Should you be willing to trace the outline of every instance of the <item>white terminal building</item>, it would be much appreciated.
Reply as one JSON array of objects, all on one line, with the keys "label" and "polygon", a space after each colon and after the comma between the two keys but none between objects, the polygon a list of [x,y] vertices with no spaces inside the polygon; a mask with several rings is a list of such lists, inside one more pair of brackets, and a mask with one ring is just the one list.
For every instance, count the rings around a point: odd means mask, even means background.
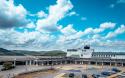
[{"label": "white terminal building", "polygon": [[104,58],[117,59],[125,59],[125,52],[95,52],[94,49],[92,49],[89,45],[85,45],[87,46],[84,46],[84,48],[72,49],[67,49],[67,57],[72,57],[85,58]]}]

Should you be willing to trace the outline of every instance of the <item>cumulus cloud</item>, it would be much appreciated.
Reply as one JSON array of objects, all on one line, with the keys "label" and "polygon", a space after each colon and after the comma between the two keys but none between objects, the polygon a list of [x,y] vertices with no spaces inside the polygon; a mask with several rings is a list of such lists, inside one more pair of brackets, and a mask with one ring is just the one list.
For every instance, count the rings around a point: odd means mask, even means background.
[{"label": "cumulus cloud", "polygon": [[83,33],[84,34],[97,34],[102,32],[106,30],[107,29],[112,29],[117,25],[115,23],[107,22],[100,24],[99,28],[86,28]]},{"label": "cumulus cloud", "polygon": [[[56,43],[60,43],[59,44],[58,46],[65,45],[63,46],[67,46],[67,48],[71,47],[72,44],[72,47],[76,46],[77,47],[84,46],[82,44],[84,43],[89,44],[93,46],[93,45],[98,46],[103,46],[105,43],[106,42],[101,35],[101,32],[103,32],[108,29],[112,29],[117,25],[115,23],[107,22],[100,24],[99,28],[87,28],[83,31],[78,31],[73,28],[74,27],[69,25],[63,28],[61,28],[61,31],[63,34],[64,35],[60,35],[56,42]],[[62,31],[63,30],[64,28],[64,31]],[[65,35],[64,33],[65,31]],[[110,46],[112,46],[111,44]],[[70,29],[72,30],[69,30]],[[66,35],[67,34],[69,35]],[[71,46],[68,46],[69,45]]]},{"label": "cumulus cloud", "polygon": [[78,14],[74,11],[71,12],[67,15],[70,16],[74,16],[72,15],[79,16],[79,14]]},{"label": "cumulus cloud", "polygon": [[88,19],[86,17],[82,17],[81,20],[84,21]]},{"label": "cumulus cloud", "polygon": [[[54,37],[55,39],[54,35],[46,34],[41,33],[37,31],[29,32],[25,30],[25,32],[19,32],[13,29],[9,29],[9,32],[8,29],[5,30],[0,30],[0,37],[1,35],[0,40],[1,42],[0,43],[1,45],[0,46],[1,46],[9,48],[13,48],[11,47],[7,47],[8,46],[12,46],[16,48],[19,48],[21,46],[23,46],[23,48],[27,47],[32,48],[36,47],[34,48],[41,48],[39,47],[46,49],[48,48],[48,45],[46,45],[53,41]],[[16,47],[17,45],[18,47]]]},{"label": "cumulus cloud", "polygon": [[111,29],[115,27],[117,25],[114,23],[110,22],[106,22],[101,24],[100,23],[100,28],[97,28],[93,29],[94,34],[95,33],[99,33],[102,32],[107,29]]},{"label": "cumulus cloud", "polygon": [[[83,36],[85,36],[90,35],[93,30],[92,28],[87,28],[86,30],[82,31],[78,31],[74,29],[72,24],[70,24],[65,27],[60,26],[60,30],[62,34],[60,34],[57,36],[56,36],[53,34],[47,33],[43,33],[38,31],[34,31],[30,32],[26,30],[23,32],[19,32],[13,29],[12,29],[8,31],[8,29],[4,30],[1,29],[0,32],[0,42],[1,40],[0,44],[1,44],[0,46],[7,47],[6,45],[8,45],[8,48],[19,48],[19,49],[23,48],[24,49],[28,49],[33,50],[31,49],[38,50],[47,50],[56,49],[60,49],[64,50],[68,48],[78,48],[84,45],[83,44],[83,43],[90,44],[93,46],[93,45],[98,46],[114,46],[110,43],[114,43],[109,41],[105,41],[101,39],[100,40],[101,34],[92,34],[92,36],[90,36],[90,38],[85,37],[83,40]],[[124,27],[122,26],[116,30],[117,34],[118,32],[121,33],[122,33],[121,29],[124,29]],[[115,46],[117,44],[116,42]],[[122,47],[125,45],[121,46]]]},{"label": "cumulus cloud", "polygon": [[101,37],[99,34],[100,33],[107,29],[111,29],[115,27],[116,24],[114,23],[109,22],[105,22],[105,23],[100,24],[99,28],[87,28],[83,31],[78,31],[73,28],[73,25],[69,25],[64,28],[61,29],[61,32],[65,35],[61,36],[60,40],[61,38],[63,41],[74,40],[81,39],[79,38],[86,36],[86,35],[90,36],[88,35],[93,35],[92,39],[93,37],[93,39]]},{"label": "cumulus cloud", "polygon": [[65,43],[65,41],[76,40],[76,39],[80,39],[80,37],[82,37],[84,33],[85,32],[79,31],[77,31],[77,30],[73,28],[73,24],[71,24],[67,25],[67,26],[63,28],[61,26],[60,33],[61,31],[62,35],[60,35],[58,39],[60,40],[57,40]]},{"label": "cumulus cloud", "polygon": [[35,28],[37,26],[32,22],[29,23],[25,26],[28,28]]},{"label": "cumulus cloud", "polygon": [[62,29],[61,28],[61,32],[65,35],[70,35],[75,33],[78,32],[74,29],[72,24],[69,24],[69,25]]},{"label": "cumulus cloud", "polygon": [[107,29],[112,29],[117,25],[114,23],[110,22],[107,22],[100,24],[99,28],[86,28],[83,32],[83,34],[95,34],[100,33],[106,30]]},{"label": "cumulus cloud", "polygon": [[113,32],[109,32],[105,37],[106,38],[110,38],[115,37],[120,34],[125,33],[125,25],[122,25]]},{"label": "cumulus cloud", "polygon": [[[0,6],[0,17],[2,17],[2,19],[0,19],[0,27],[3,28],[9,28],[7,29],[0,29],[0,44],[2,44],[1,46],[7,47],[6,46],[6,45],[16,47],[14,46],[23,47],[28,47],[26,46],[32,47],[47,48],[53,45],[55,37],[55,36],[49,33],[40,32],[43,31],[47,32],[52,31],[60,30],[64,27],[61,27],[61,25],[58,25],[58,21],[59,21],[65,17],[73,7],[72,2],[71,4],[70,0],[57,0],[56,4],[54,5],[49,6],[49,14],[47,14],[43,11],[37,12],[39,13],[35,14],[36,17],[36,14],[39,18],[36,23],[32,21],[31,21],[27,23],[26,17],[27,13],[26,9],[20,4],[17,6],[15,6],[13,0],[8,1],[4,0],[5,1],[1,0]],[[71,33],[75,32],[72,27],[72,25],[67,26],[69,27],[63,29],[62,31],[66,34],[68,34],[68,30],[70,30],[70,34]],[[19,27],[17,26],[21,26],[20,29],[24,29],[24,32],[22,32],[18,31],[11,27]],[[26,30],[31,29],[29,28],[37,29],[35,30],[30,32]],[[29,15],[32,16],[34,16],[34,14]],[[27,27],[22,27],[24,25]],[[73,14],[72,12],[71,16]],[[6,25],[3,24],[5,23]],[[72,29],[70,29],[71,27]]]},{"label": "cumulus cloud", "polygon": [[8,0],[10,1],[6,0],[0,0],[0,28],[4,28],[2,29],[6,28],[10,28],[15,26],[15,27],[27,25],[25,24],[28,22],[26,18],[27,12],[27,10],[20,4],[17,6],[15,6],[13,0]]},{"label": "cumulus cloud", "polygon": [[[122,24],[119,28],[112,32],[110,32],[106,35],[105,39],[103,39],[102,34],[106,29],[111,30],[116,27],[116,23],[109,22],[105,22],[101,24],[95,28],[90,27],[86,28],[83,30],[76,30],[74,25],[72,24],[68,24],[67,26],[59,25],[59,23],[58,22],[67,16],[71,16],[75,15],[78,16],[78,14],[74,11],[72,11],[73,6],[70,0],[57,0],[55,5],[52,5],[48,7],[48,14],[47,14],[42,10],[41,10],[35,14],[29,14],[29,11],[27,14],[27,10],[20,4],[16,6],[13,1],[14,0],[0,0],[0,29],[0,47],[8,48],[11,49],[9,48],[17,49],[15,48],[22,49],[44,50],[57,49],[64,49],[62,50],[69,48],[78,48],[84,45],[82,44],[84,43],[88,43],[92,45],[107,46],[122,45],[123,48],[125,45],[124,46],[125,43],[121,41],[122,42],[116,41],[114,44],[112,41],[111,42],[109,38],[116,37],[116,36],[125,32],[125,26],[123,25]],[[28,23],[28,20],[26,18],[27,15],[32,16],[37,18],[33,19],[31,19]],[[58,29],[58,32],[50,33],[47,32],[57,31]],[[83,17],[82,20],[86,20],[86,17]],[[16,30],[15,26],[17,29],[21,29],[20,30]],[[25,26],[25,27],[22,26],[26,25]]]},{"label": "cumulus cloud", "polygon": [[96,35],[93,35],[92,39],[96,39],[100,38],[100,35],[98,34],[94,34]]},{"label": "cumulus cloud", "polygon": [[107,22],[100,24],[100,28],[105,29],[110,28],[114,28],[116,24],[111,22]]},{"label": "cumulus cloud", "polygon": [[46,31],[54,31],[58,30],[57,24],[59,24],[57,22],[61,20],[61,19],[65,17],[65,16],[73,7],[72,2],[71,4],[70,0],[57,0],[55,5],[53,5],[49,6],[49,12],[48,16],[44,19],[39,19],[36,24],[37,24],[37,30],[41,31],[45,30]]},{"label": "cumulus cloud", "polygon": [[37,15],[40,19],[41,18],[47,17],[47,14],[43,11],[41,11],[37,13]]}]

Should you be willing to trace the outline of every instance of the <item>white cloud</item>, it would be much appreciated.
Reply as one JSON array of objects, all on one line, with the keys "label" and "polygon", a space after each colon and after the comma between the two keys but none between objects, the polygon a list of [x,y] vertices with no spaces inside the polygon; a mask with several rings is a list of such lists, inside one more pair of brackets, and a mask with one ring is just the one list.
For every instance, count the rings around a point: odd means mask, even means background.
[{"label": "white cloud", "polygon": [[96,39],[100,38],[100,35],[98,34],[94,34],[96,35],[93,35],[92,39]]},{"label": "white cloud", "polygon": [[117,34],[121,34],[125,32],[125,25],[121,25],[121,27],[120,27],[115,31]]},{"label": "white cloud", "polygon": [[86,17],[82,17],[82,18],[80,19],[84,21],[88,19]]},{"label": "white cloud", "polygon": [[[1,30],[2,32],[1,33],[1,37],[2,35],[1,40],[3,38],[4,39],[5,38],[6,39],[5,43],[7,41],[13,44],[24,44],[31,39],[34,39],[35,38],[35,34],[38,34],[35,32],[28,33],[26,30],[24,33],[18,32],[13,29],[12,29],[8,31],[8,29],[6,30]],[[2,41],[4,41],[3,39]],[[7,31],[9,32],[6,32]]]},{"label": "white cloud", "polygon": [[100,33],[107,29],[111,29],[115,27],[116,24],[114,23],[108,22],[107,22],[100,24],[100,27],[98,28],[86,28],[83,32],[84,35],[89,34],[95,34]]},{"label": "white cloud", "polygon": [[[100,34],[92,34],[92,36],[90,36],[90,38],[85,37],[84,39],[81,37],[88,35],[90,35],[92,33],[93,29],[91,28],[87,28],[86,30],[82,31],[76,31],[73,27],[73,26],[69,24],[65,27],[60,26],[60,30],[64,30],[61,32],[65,34],[60,34],[57,36],[56,36],[52,34],[46,33],[42,33],[38,31],[35,31],[29,32],[25,30],[25,32],[18,32],[12,29],[8,31],[9,30],[2,30],[1,28],[0,33],[0,39],[1,43],[0,41],[1,46],[9,48],[18,49],[22,49],[39,50],[45,50],[60,49],[64,50],[68,48],[78,48],[83,46],[82,44],[86,42],[86,44],[89,44],[97,46],[113,46],[113,40],[112,42],[108,40],[109,41],[106,41],[102,40]],[[124,29],[124,26],[120,26],[122,27],[118,28],[116,32],[122,33],[124,31],[120,29]],[[121,43],[122,44],[121,48],[122,47],[125,45]]]},{"label": "white cloud", "polygon": [[115,4],[111,4],[110,7],[110,8],[114,8],[115,6]]},{"label": "white cloud", "polygon": [[61,20],[61,19],[65,17],[65,16],[73,7],[72,2],[71,4],[70,0],[57,0],[56,4],[55,5],[51,5],[49,8],[49,12],[48,16],[44,19],[39,19],[36,24],[37,24],[37,30],[42,31],[44,30],[49,31],[54,31],[58,30],[57,25],[58,23],[57,22]]},{"label": "white cloud", "polygon": [[125,33],[125,25],[122,25],[113,32],[109,32],[105,37],[106,38],[110,38],[115,37],[120,34]]},{"label": "white cloud", "polygon": [[116,0],[116,3],[110,5],[110,6],[108,7],[113,8],[118,4],[124,3],[125,5],[125,0]]},{"label": "white cloud", "polygon": [[113,28],[114,28],[116,24],[111,22],[107,22],[100,24],[100,28],[104,29]]},{"label": "white cloud", "polygon": [[[79,41],[80,43],[81,41],[80,37],[84,34],[83,33],[82,31],[77,31],[74,29],[72,24],[67,25],[66,27],[62,28],[62,25],[60,30],[62,34],[60,35],[59,36],[56,41],[56,44],[59,48],[59,46],[63,48],[63,49],[67,47],[67,48],[76,47],[74,46],[78,45]],[[71,45],[72,45],[72,46],[71,47]]]},{"label": "white cloud", "polygon": [[0,0],[0,28],[10,28],[16,26],[22,26],[27,25],[25,24],[29,21],[26,19],[27,11],[20,3],[18,6],[15,6],[13,0],[8,0],[10,1],[6,0]]},{"label": "white cloud", "polygon": [[102,32],[107,29],[112,29],[117,25],[114,23],[110,22],[106,22],[99,25],[101,26],[98,28],[93,29],[94,34],[95,33],[99,33]]},{"label": "white cloud", "polygon": [[85,34],[92,33],[93,32],[93,28],[86,28],[84,31]]},{"label": "white cloud", "polygon": [[13,47],[14,48],[17,49],[15,48],[20,48],[20,47],[29,49],[30,47],[30,49],[35,48],[39,48],[40,51],[40,48],[45,49],[49,48],[48,47],[47,43],[48,45],[50,42],[50,45],[52,41],[55,41],[52,39],[55,39],[54,35],[46,34],[41,33],[37,31],[29,32],[28,31],[22,32],[18,32],[13,29],[8,29],[10,30],[6,29],[8,30],[0,30],[0,37],[1,35],[0,40],[1,41],[0,44],[1,44],[0,47],[3,46],[1,47],[8,48],[12,48],[12,47],[8,47],[10,46],[14,46]]},{"label": "white cloud", "polygon": [[72,23],[71,25],[70,23],[69,25],[62,29],[61,28],[61,32],[65,35],[71,35],[77,32],[73,27]]},{"label": "white cloud", "polygon": [[[63,28],[61,28],[62,33],[66,33],[64,34],[59,36],[59,37],[56,43],[60,43],[60,47],[62,45],[67,46],[68,49],[69,46],[67,45],[69,45],[78,41],[79,40],[83,41],[81,42],[77,42],[80,44],[86,42],[88,44],[95,45],[99,45],[103,44],[102,41],[104,41],[103,38],[100,33],[106,30],[107,29],[113,29],[114,28],[116,24],[114,23],[109,22],[105,22],[105,23],[100,24],[99,28],[87,28],[83,31],[77,31],[71,26],[70,25],[65,27],[63,31]],[[78,44],[76,45],[73,44],[72,48],[74,46],[78,46]],[[90,37],[86,37],[86,36],[88,36]],[[87,38],[83,39],[85,37]],[[70,32],[71,31],[73,32]],[[66,35],[67,34],[69,35]]]},{"label": "white cloud", "polygon": [[63,42],[71,40],[75,39],[73,40],[79,39],[81,39],[79,38],[86,34],[87,31],[83,32],[81,31],[77,31],[77,30],[73,28],[73,24],[70,24],[65,27],[60,29],[60,30],[62,34],[62,35],[59,36],[59,41],[63,41]]},{"label": "white cloud", "polygon": [[95,30],[94,28],[92,32],[96,34],[99,33],[103,32],[105,30],[101,28],[95,28]]},{"label": "white cloud", "polygon": [[74,16],[72,15],[79,16],[79,14],[78,14],[74,11],[71,12],[67,15],[70,16]]},{"label": "white cloud", "polygon": [[[5,29],[0,29],[0,47],[2,46],[4,47],[16,49],[17,48],[24,49],[43,50],[48,49],[46,50],[55,49],[64,49],[62,50],[69,48],[77,48],[81,47],[83,43],[87,43],[92,45],[107,46],[115,46],[120,45],[123,47],[125,46],[125,42],[121,41],[116,41],[106,40],[109,38],[116,37],[116,36],[125,32],[125,26],[123,25],[114,31],[108,33],[105,39],[103,39],[102,34],[105,30],[107,30],[115,28],[116,24],[116,23],[109,22],[105,22],[99,25],[98,28],[93,28],[89,27],[84,30],[76,30],[73,25],[74,24],[70,24],[65,27],[61,25],[58,24],[58,22],[67,16],[74,16],[72,15],[80,16],[74,11],[72,11],[73,6],[70,0],[57,0],[55,5],[52,5],[48,7],[48,14],[47,14],[43,11],[42,10],[35,14],[31,14],[27,13],[27,10],[20,4],[16,6],[14,5],[13,0],[0,0],[0,28],[7,28]],[[26,18],[27,14],[32,17],[38,17],[38,20],[34,19],[30,20],[31,21],[27,23],[27,19]],[[20,30],[24,30],[24,32],[15,30],[13,27],[17,27],[18,25]],[[47,33],[49,32],[56,31],[58,30],[60,32],[52,33]],[[87,18],[85,17],[80,18],[83,20],[87,20]],[[29,28],[29,30],[32,28],[37,30],[28,31]],[[24,25],[27,27],[22,27]],[[32,21],[35,20],[36,22]]]},{"label": "white cloud", "polygon": [[117,25],[114,23],[110,22],[106,22],[101,24],[100,23],[100,28],[93,29],[94,34],[95,33],[99,33],[102,32],[107,29],[112,29]]},{"label": "white cloud", "polygon": [[37,15],[40,19],[41,18],[47,17],[47,14],[43,11],[41,11],[37,13]]},{"label": "white cloud", "polygon": [[36,27],[34,23],[32,22],[29,23],[25,26],[28,28],[35,28]]},{"label": "white cloud", "polygon": [[111,29],[115,27],[115,23],[107,22],[100,24],[100,27],[98,28],[87,28],[83,31],[77,31],[71,26],[73,25],[69,25],[64,28],[61,29],[61,31],[64,35],[60,37],[63,37],[59,39],[62,39],[64,41],[70,40],[74,40],[81,39],[79,38],[86,36],[86,35],[90,36],[88,35],[93,35],[93,37],[91,38],[95,39],[100,38],[102,37],[98,34],[100,33],[107,29]]}]

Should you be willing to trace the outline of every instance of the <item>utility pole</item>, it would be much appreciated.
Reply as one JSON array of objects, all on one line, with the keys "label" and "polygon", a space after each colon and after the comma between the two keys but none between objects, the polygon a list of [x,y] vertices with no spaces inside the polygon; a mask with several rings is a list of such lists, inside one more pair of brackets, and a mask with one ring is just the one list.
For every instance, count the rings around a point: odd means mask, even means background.
[{"label": "utility pole", "polygon": [[51,57],[51,70],[53,65],[52,60],[52,55]]}]

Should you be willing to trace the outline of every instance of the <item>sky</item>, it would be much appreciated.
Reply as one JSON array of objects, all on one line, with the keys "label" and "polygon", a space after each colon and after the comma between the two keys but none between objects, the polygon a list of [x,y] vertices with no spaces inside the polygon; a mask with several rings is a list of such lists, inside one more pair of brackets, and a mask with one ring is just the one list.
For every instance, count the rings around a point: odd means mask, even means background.
[{"label": "sky", "polygon": [[65,50],[71,48],[81,48],[85,45],[90,45],[95,49],[98,51],[124,51],[125,53],[125,0],[0,0],[0,47],[13,50]]}]

